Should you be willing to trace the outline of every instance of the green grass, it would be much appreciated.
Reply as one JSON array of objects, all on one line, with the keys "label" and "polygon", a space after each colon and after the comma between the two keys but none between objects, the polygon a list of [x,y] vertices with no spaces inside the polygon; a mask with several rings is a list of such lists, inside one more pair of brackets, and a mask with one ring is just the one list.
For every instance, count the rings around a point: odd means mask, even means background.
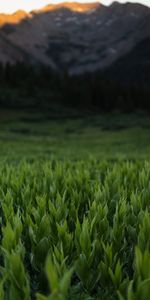
[{"label": "green grass", "polygon": [[150,117],[141,113],[130,115],[111,114],[107,115],[95,115],[90,114],[86,116],[72,112],[69,118],[63,109],[61,115],[48,112],[1,111],[0,116],[0,300],[117,300],[149,300],[150,290],[150,158]]},{"label": "green grass", "polygon": [[30,112],[26,113],[22,112],[13,112],[3,111],[1,113],[0,130],[0,157],[12,160],[16,158],[19,159],[25,158],[30,159],[43,158],[47,159],[53,157],[61,159],[65,159],[69,158],[74,159],[81,159],[88,158],[92,156],[99,159],[137,159],[149,159],[150,155],[150,120],[149,116],[141,114],[133,115],[118,115],[120,114],[94,116],[90,115],[85,117],[78,115],[71,118],[64,116],[59,117],[52,115],[49,113],[40,113]]},{"label": "green grass", "polygon": [[23,162],[13,165],[0,162],[0,208],[1,212],[0,265],[0,300],[19,300],[100,300],[148,300],[150,292],[150,213],[150,163],[136,162],[119,162],[113,163],[104,161],[100,162],[92,160],[74,162],[70,161],[60,162],[55,160],[51,161],[29,163]]}]

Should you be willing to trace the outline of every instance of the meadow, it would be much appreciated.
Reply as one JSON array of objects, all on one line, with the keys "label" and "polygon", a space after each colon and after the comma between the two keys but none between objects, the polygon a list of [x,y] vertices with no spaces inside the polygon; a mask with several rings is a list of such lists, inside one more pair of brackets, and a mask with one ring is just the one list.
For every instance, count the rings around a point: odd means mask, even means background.
[{"label": "meadow", "polygon": [[[70,158],[71,160],[82,159],[93,157],[97,159],[107,159],[111,160],[120,159],[150,159],[150,117],[144,113],[124,115],[118,113],[99,115],[92,114],[82,115],[73,110],[68,112],[63,109],[61,114],[56,112],[45,112],[38,113],[35,111],[26,111],[2,110],[0,113],[0,158],[12,161],[13,160],[28,159],[32,160],[39,159],[45,159],[56,158],[61,160]],[[59,106],[59,111],[62,110]]]},{"label": "meadow", "polygon": [[78,115],[73,112],[71,117],[66,116],[66,112],[59,116],[50,114],[15,111],[3,111],[1,113],[0,130],[0,243],[0,300],[7,300],[101,300],[148,300],[150,293],[150,169],[150,121],[147,115],[140,113],[136,115],[123,115],[115,114],[95,116],[91,114],[87,116]]}]

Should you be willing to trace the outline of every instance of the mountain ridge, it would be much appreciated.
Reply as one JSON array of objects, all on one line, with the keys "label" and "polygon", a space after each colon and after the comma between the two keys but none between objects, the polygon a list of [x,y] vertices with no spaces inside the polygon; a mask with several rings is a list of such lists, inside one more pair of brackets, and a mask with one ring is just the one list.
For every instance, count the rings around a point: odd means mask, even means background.
[{"label": "mountain ridge", "polygon": [[98,2],[90,3],[67,2],[56,4],[50,4],[39,10],[34,10],[29,13],[20,10],[10,15],[4,14],[0,14],[0,61],[3,63],[9,62],[13,64],[17,61],[28,61],[32,63],[48,65],[55,70],[60,72],[67,69],[71,74],[87,72],[92,72],[99,69],[104,69],[134,49],[139,42],[150,36],[150,8],[140,4],[127,3],[121,4],[116,1],[107,7]]},{"label": "mountain ridge", "polygon": [[0,16],[4,16],[10,18],[8,17],[18,15],[23,15],[30,16],[31,14],[44,12],[48,11],[55,10],[62,8],[68,8],[68,9],[77,11],[81,8],[85,11],[89,10],[93,8],[97,8],[106,5],[104,5],[99,2],[87,2],[83,3],[77,2],[67,2],[63,1],[65,2],[55,3],[57,4],[52,3],[44,6],[41,8],[36,9],[32,9],[32,10],[28,12],[25,10],[19,9],[12,13],[8,13],[0,12]]}]

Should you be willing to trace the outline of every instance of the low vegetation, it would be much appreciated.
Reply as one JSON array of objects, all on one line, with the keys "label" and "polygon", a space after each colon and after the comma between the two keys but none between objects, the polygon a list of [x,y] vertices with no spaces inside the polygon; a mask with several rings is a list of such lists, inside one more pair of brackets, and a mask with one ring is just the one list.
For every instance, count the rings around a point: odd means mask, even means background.
[{"label": "low vegetation", "polygon": [[54,160],[41,163],[35,162],[31,164],[25,162],[15,165],[1,164],[0,173],[1,225],[1,246],[0,291],[1,299],[17,300],[24,299],[36,299],[41,300],[52,299],[56,300],[75,299],[91,299],[147,300],[150,292],[150,240],[149,236],[150,228],[149,202],[150,192],[150,163],[130,162],[123,162],[109,163],[105,161],[101,162],[92,160],[73,162],[69,161],[61,162]]},{"label": "low vegetation", "polygon": [[107,300],[148,300],[150,292],[150,183],[149,141],[149,119],[141,114],[134,116],[116,115],[102,116],[74,117],[67,119],[63,111],[61,117],[46,115],[21,112],[5,111],[1,114],[0,131],[1,146],[0,159],[0,295],[0,300]]},{"label": "low vegetation", "polygon": [[56,111],[50,111],[38,113],[35,110],[25,111],[1,110],[0,115],[0,160],[4,159],[10,162],[26,159],[29,161],[54,158],[62,160],[68,159],[75,160],[89,159],[91,156],[97,159],[107,159],[111,160],[122,159],[127,159],[131,160],[140,159],[144,160],[150,158],[150,120],[148,115],[140,113],[128,115],[118,114],[96,115],[92,114],[84,115],[80,114],[76,111],[66,110],[62,107],[57,108],[62,113],[58,115],[56,106]]}]

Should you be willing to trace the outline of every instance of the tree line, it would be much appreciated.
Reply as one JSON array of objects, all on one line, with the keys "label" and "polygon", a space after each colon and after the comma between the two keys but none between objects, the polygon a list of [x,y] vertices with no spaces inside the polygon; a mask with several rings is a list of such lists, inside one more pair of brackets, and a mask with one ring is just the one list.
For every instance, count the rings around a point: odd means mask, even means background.
[{"label": "tree line", "polygon": [[49,68],[44,66],[38,67],[21,63],[14,65],[8,63],[4,66],[0,63],[0,107],[19,108],[29,108],[33,107],[39,109],[49,107],[58,103],[68,107],[73,107],[77,109],[88,110],[92,109],[101,112],[121,111],[122,112],[132,112],[138,110],[150,111],[150,82],[136,79],[130,81],[115,79],[112,72],[111,76],[107,76],[107,72],[103,73],[102,72],[88,73],[71,76],[66,70],[61,73],[56,73]]}]

